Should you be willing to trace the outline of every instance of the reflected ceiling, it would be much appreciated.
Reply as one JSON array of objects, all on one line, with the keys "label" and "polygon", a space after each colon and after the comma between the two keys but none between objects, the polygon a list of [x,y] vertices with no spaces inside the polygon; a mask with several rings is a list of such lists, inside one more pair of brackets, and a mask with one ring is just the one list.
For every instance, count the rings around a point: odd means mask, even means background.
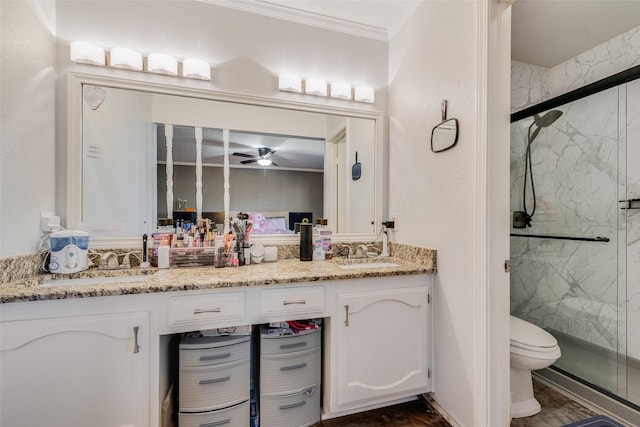
[{"label": "reflected ceiling", "polygon": [[[261,134],[255,133],[230,131],[229,161],[231,167],[248,167],[265,168],[255,163],[241,164],[251,156],[258,156],[259,147],[267,147],[274,151],[271,157],[276,166],[268,166],[268,168],[274,168],[294,170],[298,169],[324,171],[324,147],[325,141],[321,139],[294,137],[283,135]],[[186,126],[174,125],[173,134],[173,163],[195,163],[196,155],[196,146],[193,126]],[[203,128],[202,158],[203,164],[224,165],[224,153],[222,137],[222,130],[218,129]],[[164,125],[160,124],[157,131],[158,135],[158,161],[166,162],[166,142]],[[233,153],[240,153],[246,156],[234,156]]]}]

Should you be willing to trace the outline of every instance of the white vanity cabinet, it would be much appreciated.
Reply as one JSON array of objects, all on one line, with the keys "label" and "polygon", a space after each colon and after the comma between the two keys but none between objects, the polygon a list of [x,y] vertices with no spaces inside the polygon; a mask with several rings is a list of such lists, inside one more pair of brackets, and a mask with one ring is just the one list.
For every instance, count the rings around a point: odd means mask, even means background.
[{"label": "white vanity cabinet", "polygon": [[121,426],[148,426],[149,350],[148,312],[106,314],[44,318],[0,322],[0,425],[5,426]]},{"label": "white vanity cabinet", "polygon": [[[362,285],[357,289],[352,287],[342,290],[336,289],[334,299],[335,305],[330,321],[327,349],[325,353],[325,418],[372,408],[430,391],[431,341],[431,311],[430,300],[431,278],[424,276],[412,276],[412,279],[385,279],[372,281],[372,286]],[[414,287],[404,287],[406,281],[419,285]]]}]

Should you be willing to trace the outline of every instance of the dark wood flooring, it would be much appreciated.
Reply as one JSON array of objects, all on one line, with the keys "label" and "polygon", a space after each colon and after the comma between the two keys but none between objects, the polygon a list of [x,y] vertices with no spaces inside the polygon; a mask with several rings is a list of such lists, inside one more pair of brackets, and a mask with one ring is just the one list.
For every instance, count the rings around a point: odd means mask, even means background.
[{"label": "dark wood flooring", "polygon": [[[365,412],[323,421],[317,423],[311,427],[448,427],[452,427],[423,397],[418,400]],[[597,414],[560,393],[534,380],[534,392],[543,409],[540,413],[535,416],[512,420],[510,427],[560,427],[573,422],[587,419]]]},{"label": "dark wood flooring", "polygon": [[533,381],[534,391],[534,395],[541,405],[542,411],[534,416],[517,419],[512,420],[510,427],[560,427],[570,423],[587,419],[598,414],[592,411],[536,380]]},{"label": "dark wood flooring", "polygon": [[422,398],[418,400],[378,409],[365,412],[319,422],[311,427],[423,427],[451,427],[451,425]]}]

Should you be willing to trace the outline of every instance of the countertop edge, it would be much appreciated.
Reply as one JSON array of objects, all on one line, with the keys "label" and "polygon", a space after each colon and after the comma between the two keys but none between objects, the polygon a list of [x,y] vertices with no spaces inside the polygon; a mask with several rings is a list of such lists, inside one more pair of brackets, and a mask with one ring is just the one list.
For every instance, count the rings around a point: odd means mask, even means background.
[{"label": "countertop edge", "polygon": [[[271,263],[265,263],[233,268],[216,269],[212,267],[188,267],[164,270],[152,269],[144,271],[139,270],[116,270],[102,273],[117,277],[145,277],[133,282],[122,281],[113,283],[48,286],[43,283],[52,282],[49,275],[13,283],[3,284],[0,288],[0,304],[9,303],[125,295],[240,288],[275,285],[283,285],[316,282],[421,274],[433,274],[437,272],[434,266],[405,261],[397,258],[388,258],[383,261],[397,263],[397,266],[372,268],[343,269],[336,261],[303,262],[296,260],[282,260]],[[94,269],[92,277],[102,277]]]}]

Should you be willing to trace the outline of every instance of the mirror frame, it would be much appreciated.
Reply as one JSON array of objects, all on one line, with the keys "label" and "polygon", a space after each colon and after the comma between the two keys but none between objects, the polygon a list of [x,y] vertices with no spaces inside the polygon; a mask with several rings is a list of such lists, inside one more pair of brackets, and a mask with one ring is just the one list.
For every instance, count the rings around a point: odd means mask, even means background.
[{"label": "mirror frame", "polygon": [[[333,241],[372,241],[376,239],[381,228],[383,208],[383,157],[385,142],[383,138],[384,132],[383,113],[379,111],[372,111],[272,98],[231,93],[174,84],[160,83],[136,79],[75,72],[69,71],[67,78],[66,100],[67,112],[66,122],[67,128],[66,159],[67,163],[66,180],[66,225],[81,223],[82,216],[82,162],[83,158],[82,89],[84,84],[148,92],[209,100],[300,111],[356,118],[371,119],[375,121],[375,138],[374,165],[376,172],[374,176],[374,233],[333,233]],[[142,247],[142,236],[135,238],[124,237],[102,238],[90,238],[90,248],[135,248]],[[253,242],[273,244],[296,244],[300,241],[297,235],[257,235],[251,238]],[[335,197],[334,191],[327,191],[323,197]],[[171,78],[179,83],[180,79]]]}]

